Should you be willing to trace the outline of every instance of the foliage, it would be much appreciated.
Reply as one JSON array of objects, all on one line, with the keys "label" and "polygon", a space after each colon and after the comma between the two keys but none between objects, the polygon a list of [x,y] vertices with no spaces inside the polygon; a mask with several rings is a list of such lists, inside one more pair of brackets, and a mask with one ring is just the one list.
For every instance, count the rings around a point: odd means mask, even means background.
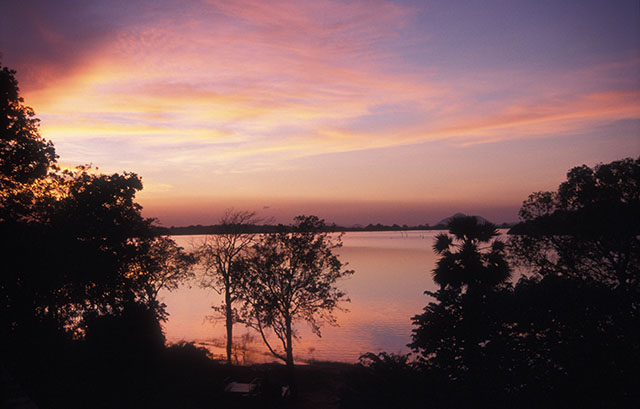
[{"label": "foliage", "polygon": [[165,310],[166,305],[157,298],[161,290],[174,291],[182,284],[194,278],[193,266],[196,262],[196,256],[185,252],[183,248],[178,246],[175,241],[166,236],[157,236],[143,243],[147,248],[143,250],[141,259],[137,264],[136,278],[140,283],[141,289],[138,293],[139,299],[153,311],[158,319],[167,320],[167,314]]},{"label": "foliage", "polygon": [[160,288],[174,286],[188,274],[190,261],[169,238],[157,238],[149,220],[141,217],[139,207],[134,201],[134,195],[141,186],[139,178],[134,174],[114,175],[95,175],[85,169],[56,178],[56,197],[45,198],[40,202],[48,205],[32,208],[32,220],[3,221],[2,251],[5,269],[2,279],[2,298],[7,316],[2,318],[17,330],[18,322],[52,320],[61,328],[75,328],[86,313],[110,314],[122,310],[123,306],[134,301],[148,304],[159,317],[163,316],[163,307],[157,301],[156,296]]},{"label": "foliage", "polygon": [[[453,237],[443,233],[437,235],[433,248],[436,253],[442,256],[438,261],[433,272],[434,281],[444,289],[451,288],[460,290],[464,287],[471,291],[477,289],[490,288],[504,282],[510,278],[511,272],[509,267],[505,260],[504,243],[494,238],[499,235],[494,224],[480,222],[473,216],[453,217],[449,224],[449,232]],[[485,247],[480,246],[484,243],[490,243]],[[454,239],[460,243],[454,243]]]},{"label": "foliage", "polygon": [[[441,288],[436,292],[428,292],[434,299],[421,315],[415,316],[412,348],[417,354],[423,372],[444,381],[455,390],[457,398],[445,399],[444,407],[564,407],[569,400],[573,406],[588,408],[607,407],[635,407],[640,401],[634,382],[640,357],[640,321],[637,312],[638,224],[638,161],[627,159],[591,168],[584,166],[572,169],[558,191],[532,194],[520,211],[523,222],[514,229],[508,248],[512,260],[533,270],[533,275],[525,275],[513,286],[503,283],[504,274],[487,273],[489,254],[495,250],[503,258],[505,254],[503,246],[486,246],[484,255],[473,245],[472,236],[479,242],[492,237],[491,232],[469,222],[453,236],[439,235],[433,249],[442,255],[433,274]],[[464,270],[469,267],[484,274],[476,275]],[[455,239],[461,242],[453,251]],[[500,261],[493,266],[507,265]]]},{"label": "foliage", "polygon": [[52,143],[43,139],[39,134],[38,125],[39,120],[35,118],[33,109],[24,105],[24,100],[19,95],[19,88],[14,71],[0,65],[0,185],[4,188],[11,187],[21,183],[28,183],[45,176],[48,172],[50,167],[55,164],[57,157]]},{"label": "foliage", "polygon": [[13,72],[3,67],[0,71],[0,182],[2,186],[0,197],[0,255],[3,261],[3,273],[0,279],[0,335],[20,343],[26,338],[42,335],[41,329],[46,328],[61,332],[70,331],[81,337],[82,320],[89,315],[121,314],[125,307],[134,303],[144,303],[160,318],[165,311],[155,298],[160,287],[174,288],[177,282],[185,276],[189,261],[170,239],[158,237],[151,220],[141,216],[141,207],[135,200],[135,194],[143,188],[140,178],[133,173],[106,175],[82,166],[73,171],[61,171],[55,165],[56,156],[53,145],[40,137],[33,110],[23,105]]},{"label": "foliage", "polygon": [[212,355],[210,351],[203,347],[199,347],[192,342],[179,341],[178,343],[172,344],[167,347],[167,351],[171,354],[179,357],[184,362],[191,362],[195,363],[202,362],[206,362],[212,359]]},{"label": "foliage", "polygon": [[85,338],[87,346],[96,350],[107,360],[112,361],[116,360],[130,365],[132,360],[144,360],[149,361],[155,358],[163,350],[165,339],[160,325],[153,310],[144,305],[137,303],[126,304],[119,312],[107,315],[88,314],[83,323],[85,331]]},{"label": "foliage", "polygon": [[[274,356],[286,362],[289,367],[293,367],[293,340],[296,336],[294,324],[298,320],[306,321],[318,336],[322,322],[336,323],[333,313],[339,306],[339,301],[347,301],[346,294],[334,285],[338,280],[353,273],[353,270],[344,270],[341,262],[335,252],[342,244],[340,236],[334,237],[326,232],[324,221],[314,216],[298,216],[290,228],[274,234],[263,235],[253,247],[253,253],[244,266],[246,273],[241,296],[244,305],[240,315],[244,323],[258,330],[267,346]],[[284,352],[277,352],[269,343],[265,333],[267,328],[271,329],[281,343]]]},{"label": "foliage", "polygon": [[451,375],[452,380],[468,375],[472,370],[478,369],[483,356],[484,347],[491,342],[495,342],[495,335],[501,332],[492,319],[497,308],[502,303],[503,293],[507,288],[505,284],[511,276],[511,270],[505,259],[504,243],[495,238],[498,234],[494,224],[481,222],[475,216],[459,216],[449,220],[449,235],[442,233],[436,236],[433,251],[441,255],[433,272],[434,281],[441,286],[438,292],[425,292],[436,300],[426,306],[423,314],[414,316],[413,342],[409,345],[424,363],[434,366]]},{"label": "foliage", "polygon": [[567,180],[561,184],[556,192],[538,192],[531,195],[523,204],[520,214],[522,222],[513,229],[513,235],[509,244],[515,261],[531,268],[535,273],[543,275],[563,275],[605,283],[612,288],[638,293],[640,289],[640,159],[628,158],[607,164],[600,164],[592,168],[585,165],[571,169],[567,175]]},{"label": "foliage", "polygon": [[505,258],[505,245],[495,238],[498,234],[494,224],[481,222],[474,216],[459,216],[449,220],[449,235],[443,233],[436,236],[433,251],[441,255],[433,271],[434,281],[441,286],[437,292],[425,292],[435,299],[426,306],[423,313],[413,317],[414,329],[410,346],[418,355],[418,359],[430,374],[438,374],[457,390],[459,395],[472,394],[481,402],[490,402],[484,395],[490,392],[487,383],[487,374],[498,377],[501,360],[490,354],[504,344],[503,334],[506,326],[498,319],[510,288],[506,283],[511,276],[511,270]]},{"label": "foliage", "polygon": [[236,322],[237,312],[233,307],[233,303],[237,300],[239,290],[242,285],[245,269],[240,267],[254,242],[257,235],[249,227],[254,225],[260,221],[253,212],[239,211],[228,209],[219,222],[219,227],[224,233],[206,236],[198,247],[197,255],[201,264],[204,268],[201,286],[208,288],[212,288],[225,297],[221,305],[211,307],[225,318],[226,332],[227,337],[226,342],[227,361],[230,365],[232,361],[233,324]]},{"label": "foliage", "polygon": [[640,397],[634,384],[640,359],[640,333],[637,328],[640,323],[637,318],[629,314],[627,301],[604,283],[570,277],[550,275],[544,277],[523,278],[517,284],[512,295],[509,312],[504,314],[503,320],[510,319],[510,346],[506,351],[511,360],[510,373],[516,382],[511,388],[521,396],[532,399],[542,391],[552,401],[558,401],[564,396],[570,396],[579,407],[633,407]]},{"label": "foliage", "polygon": [[[591,168],[584,165],[571,169],[556,192],[535,192],[524,202],[520,214],[522,222],[513,228],[509,246],[512,260],[533,273],[531,277],[521,279],[515,287],[512,311],[514,349],[524,354],[516,360],[521,367],[519,372],[534,376],[522,384],[545,386],[550,397],[571,396],[579,407],[636,407],[640,399],[632,380],[637,378],[637,368],[640,363],[640,313],[640,188],[640,159],[627,158]],[[540,387],[534,392],[531,386],[521,392],[530,395],[539,393]]]},{"label": "foliage", "polygon": [[0,65],[0,221],[15,220],[28,217],[33,203],[37,201],[38,193],[49,189],[49,184],[41,182],[55,166],[57,157],[52,143],[43,139],[39,133],[39,120],[35,118],[33,109],[24,105],[24,100],[19,95],[18,83],[14,76],[16,72]]},{"label": "foliage", "polygon": [[408,362],[408,355],[396,355],[383,352],[378,354],[368,353],[361,356],[358,364],[349,372],[344,386],[340,392],[340,409],[346,409],[405,408],[424,408],[428,401],[433,408],[435,401],[434,384],[426,383],[432,380],[424,377],[417,367]]}]

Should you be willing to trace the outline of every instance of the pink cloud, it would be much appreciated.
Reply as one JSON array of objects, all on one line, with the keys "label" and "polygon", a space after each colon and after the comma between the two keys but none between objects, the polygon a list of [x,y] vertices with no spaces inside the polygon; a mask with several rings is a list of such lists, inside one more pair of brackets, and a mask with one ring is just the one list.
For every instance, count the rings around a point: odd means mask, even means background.
[{"label": "pink cloud", "polygon": [[[506,66],[497,71],[488,68],[439,66],[430,60],[429,48],[411,36],[420,23],[407,8],[386,1],[341,1],[305,2],[215,1],[188,3],[169,9],[141,8],[135,18],[120,18],[101,35],[79,45],[77,55],[66,64],[48,58],[31,68],[29,78],[47,78],[24,86],[26,101],[42,116],[43,135],[54,140],[64,160],[103,161],[97,164],[108,170],[131,169],[148,176],[151,186],[174,186],[183,194],[204,189],[242,197],[279,186],[282,195],[291,194],[292,178],[303,162],[293,165],[290,160],[340,152],[353,152],[440,141],[453,149],[490,142],[580,134],[600,125],[640,116],[640,105],[637,84],[627,73],[636,72],[640,62],[636,57],[612,58],[598,64],[569,69]],[[393,168],[380,174],[392,188],[380,194],[376,181],[350,180],[358,189],[344,183],[344,176],[330,175],[336,187],[327,182],[323,191],[377,197],[392,194],[411,199],[421,183],[400,185],[405,176]],[[77,40],[46,20],[36,34],[57,47],[72,49]],[[312,175],[317,179],[331,173],[323,170]],[[303,190],[307,181],[301,179],[294,189]],[[420,34],[429,37],[429,27],[420,27]],[[173,195],[162,188],[155,191]]]}]

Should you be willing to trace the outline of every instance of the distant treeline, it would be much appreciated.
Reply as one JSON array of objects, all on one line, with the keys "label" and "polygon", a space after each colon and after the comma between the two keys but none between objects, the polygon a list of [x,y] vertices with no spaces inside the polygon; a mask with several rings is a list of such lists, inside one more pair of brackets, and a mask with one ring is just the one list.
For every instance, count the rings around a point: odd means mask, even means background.
[{"label": "distant treeline", "polygon": [[[285,231],[291,227],[289,226],[280,224],[276,225],[264,224],[262,225],[195,225],[176,227],[157,227],[160,234],[167,235],[194,235],[217,234],[242,233],[273,233]],[[395,224],[391,225],[384,225],[379,223],[365,226],[354,226],[348,227],[331,224],[326,225],[325,231],[330,232],[349,232],[372,231],[406,231],[429,230],[444,230],[448,227],[443,224],[439,224],[432,226],[428,224],[412,226]],[[507,228],[511,227],[515,224],[504,223],[498,228]]]}]

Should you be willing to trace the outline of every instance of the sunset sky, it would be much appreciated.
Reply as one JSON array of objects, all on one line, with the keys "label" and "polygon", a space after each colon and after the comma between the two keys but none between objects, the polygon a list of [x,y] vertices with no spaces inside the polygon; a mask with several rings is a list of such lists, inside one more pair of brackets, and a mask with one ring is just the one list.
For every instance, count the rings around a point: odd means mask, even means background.
[{"label": "sunset sky", "polygon": [[41,134],[55,143],[62,167],[90,163],[104,172],[132,171],[142,176],[145,188],[138,196],[146,216],[159,218],[162,225],[213,224],[226,207],[250,210],[278,222],[288,222],[296,214],[311,213],[340,224],[368,223],[431,224],[454,213],[479,214],[495,222],[515,221],[520,204],[533,191],[555,189],[571,167],[640,155],[640,13],[638,0],[582,1],[232,1],[198,0],[174,1],[0,0],[0,49],[2,65],[16,69],[22,95],[41,120]]}]

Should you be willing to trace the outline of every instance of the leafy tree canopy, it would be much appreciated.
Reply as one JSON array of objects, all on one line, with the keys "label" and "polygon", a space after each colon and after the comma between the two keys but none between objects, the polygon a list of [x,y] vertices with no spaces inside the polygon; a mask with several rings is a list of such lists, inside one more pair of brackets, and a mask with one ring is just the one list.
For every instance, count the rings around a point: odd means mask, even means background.
[{"label": "leafy tree canopy", "polygon": [[615,289],[640,291],[640,159],[626,159],[598,165],[592,168],[585,165],[571,169],[567,175],[567,180],[561,184],[556,192],[538,192],[531,195],[523,204],[520,214],[522,222],[513,229],[514,235],[510,241],[510,246],[516,262],[531,268],[537,273],[544,275],[564,275],[606,283]]},{"label": "leafy tree canopy", "polygon": [[56,161],[56,155],[52,142],[44,140],[39,134],[39,120],[35,118],[35,114],[32,108],[25,106],[23,98],[19,96],[18,81],[14,78],[16,72],[0,65],[0,182],[4,189],[18,183],[26,183],[45,176],[50,168]]},{"label": "leafy tree canopy", "polygon": [[511,271],[505,259],[505,247],[503,242],[494,238],[499,235],[494,224],[481,222],[474,216],[453,217],[449,224],[449,232],[453,237],[444,233],[438,234],[433,246],[434,252],[442,256],[438,261],[433,272],[434,281],[444,289],[449,288],[461,289],[465,287],[470,289],[489,288],[504,282],[510,278]]},{"label": "leafy tree canopy", "polygon": [[13,71],[0,67],[0,225],[0,256],[3,261],[3,273],[0,279],[0,335],[20,334],[29,337],[31,332],[48,326],[60,332],[79,328],[82,320],[87,314],[111,314],[121,312],[125,305],[142,302],[156,317],[163,317],[164,308],[156,299],[159,288],[175,288],[176,282],[188,276],[191,261],[169,238],[160,238],[150,219],[144,218],[134,196],[142,187],[141,179],[134,173],[104,175],[82,166],[73,171],[62,171],[55,166],[56,157],[52,143],[40,138],[37,121],[31,108],[26,107],[18,93],[18,86]]},{"label": "leafy tree canopy", "polygon": [[[253,247],[253,254],[244,267],[247,271],[241,297],[244,303],[244,308],[242,312],[243,322],[259,331],[273,355],[286,362],[288,366],[293,367],[293,340],[296,336],[294,325],[295,321],[305,321],[310,324],[313,331],[319,335],[322,322],[337,323],[333,312],[339,308],[340,301],[347,301],[346,294],[334,285],[338,280],[352,274],[353,270],[346,270],[335,252],[342,244],[340,235],[336,237],[326,232],[324,221],[314,216],[297,216],[293,225],[279,233],[263,235]],[[281,343],[284,352],[279,352],[269,344],[264,332],[267,328],[271,329]]]}]

